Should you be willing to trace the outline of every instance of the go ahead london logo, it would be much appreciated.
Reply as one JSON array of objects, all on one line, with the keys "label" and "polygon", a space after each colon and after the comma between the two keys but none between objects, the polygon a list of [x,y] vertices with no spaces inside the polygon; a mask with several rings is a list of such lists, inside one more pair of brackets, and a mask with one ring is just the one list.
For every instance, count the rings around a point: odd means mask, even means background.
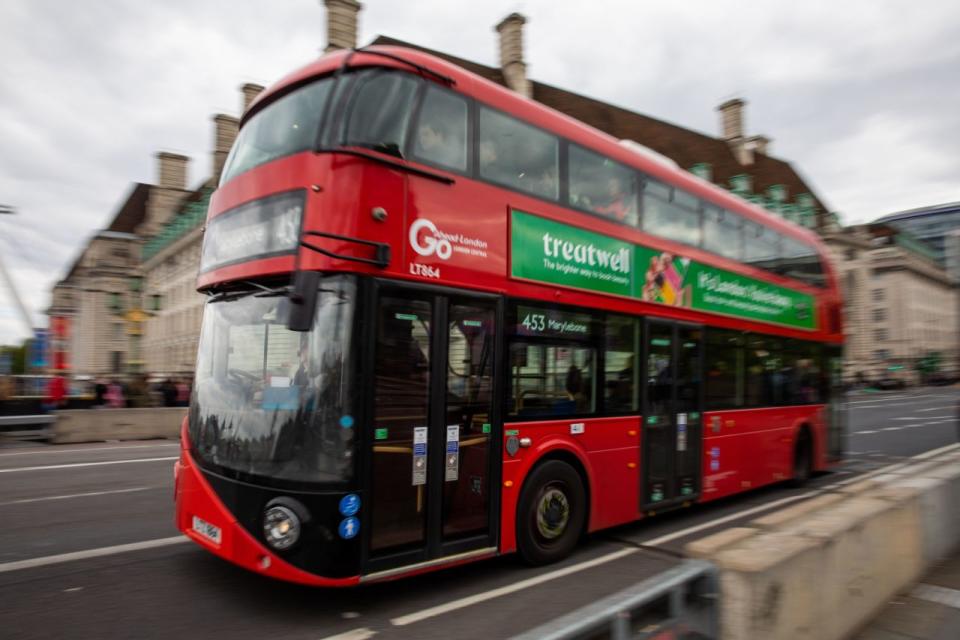
[{"label": "go ahead london logo", "polygon": [[[480,239],[466,236],[460,233],[453,233],[442,230],[431,220],[427,218],[419,218],[410,226],[408,238],[411,249],[418,255],[424,258],[435,257],[442,261],[448,261],[455,255],[469,256],[487,258],[488,243]],[[440,265],[434,266],[411,262],[409,266],[410,274],[440,279]]]}]

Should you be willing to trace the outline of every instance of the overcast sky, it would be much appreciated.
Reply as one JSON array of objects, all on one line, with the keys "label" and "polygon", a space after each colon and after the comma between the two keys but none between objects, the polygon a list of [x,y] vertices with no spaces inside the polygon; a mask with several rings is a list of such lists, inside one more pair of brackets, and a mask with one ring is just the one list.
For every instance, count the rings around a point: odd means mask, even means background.
[{"label": "overcast sky", "polygon": [[[497,64],[496,24],[513,10],[527,15],[526,54],[529,77],[717,136],[716,104],[735,96],[747,100],[746,133],[772,137],[772,155],[790,161],[845,223],[866,221],[894,211],[960,199],[960,3],[953,1],[879,1],[735,2],[716,0],[653,3],[619,0],[562,3],[551,0],[465,2],[429,0],[407,3],[367,0],[359,22],[361,44],[381,33],[490,65]],[[39,327],[45,325],[50,286],[65,274],[84,241],[108,223],[134,183],[155,181],[155,153],[161,149],[191,156],[190,184],[197,184],[209,174],[213,113],[238,114],[241,83],[269,84],[318,55],[325,44],[325,12],[318,0],[165,0],[161,2],[29,0],[5,0],[0,7],[0,203],[16,206],[17,216],[0,216],[0,251]],[[5,285],[0,281],[0,344],[15,342],[26,335]]]}]

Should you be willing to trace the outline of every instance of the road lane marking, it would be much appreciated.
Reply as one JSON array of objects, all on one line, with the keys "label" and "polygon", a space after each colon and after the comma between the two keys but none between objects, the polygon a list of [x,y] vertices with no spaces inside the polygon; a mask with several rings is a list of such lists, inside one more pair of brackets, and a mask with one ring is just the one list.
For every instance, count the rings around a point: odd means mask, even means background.
[{"label": "road lane marking", "polygon": [[627,548],[592,559],[495,589],[462,598],[413,613],[391,619],[390,623],[395,626],[405,626],[411,624],[519,591],[578,572],[608,563],[639,552],[639,548]]},{"label": "road lane marking", "polygon": [[377,634],[377,632],[368,628],[358,628],[346,632],[322,638],[321,640],[367,640]]},{"label": "road lane marking", "polygon": [[862,431],[857,431],[853,433],[853,435],[872,434],[874,434],[878,432],[875,430],[860,430]]},{"label": "road lane marking", "polygon": [[[848,401],[848,404],[852,405],[863,404],[872,404],[880,402],[887,402],[902,401],[903,404],[909,403],[910,400],[914,400],[922,398],[943,398],[944,396],[937,394],[925,394],[923,395],[909,396],[905,395],[901,396],[889,396],[881,398],[873,398],[869,400],[855,401]],[[860,408],[870,408],[868,407],[857,407]]]},{"label": "road lane marking", "polygon": [[68,562],[112,555],[129,552],[168,546],[188,542],[188,538],[179,535],[171,537],[105,547],[17,561],[0,564],[0,573],[40,567]]},{"label": "road lane marking", "polygon": [[960,448],[960,443],[956,443],[932,450],[913,456],[913,459],[923,460],[929,458]]},{"label": "road lane marking", "polygon": [[171,457],[164,457],[121,460],[93,462],[64,464],[58,465],[49,465],[4,469],[0,469],[0,473],[46,470],[108,465],[138,463],[145,462],[170,461],[177,460],[177,456]]},{"label": "road lane marking", "polygon": [[934,407],[921,409],[917,409],[916,411],[921,412],[925,412],[939,410],[948,410],[952,408],[953,407],[945,406],[943,407]]},{"label": "road lane marking", "polygon": [[103,447],[75,448],[60,448],[38,449],[27,451],[0,453],[0,457],[44,454],[79,453],[83,453],[91,451],[121,450],[146,448],[167,447],[180,447],[180,442],[173,443],[162,443],[146,445],[115,446]]},{"label": "road lane marking", "polygon": [[4,502],[0,502],[0,506],[23,504],[46,501],[50,501],[84,497],[97,496],[115,494],[139,492],[152,489],[165,488],[159,485],[151,487],[139,487],[124,489],[102,491],[53,496],[25,499],[21,499]]},{"label": "road lane marking", "polygon": [[770,503],[766,503],[743,511],[739,511],[732,514],[664,535],[637,543],[646,546],[658,546],[678,538],[740,518],[762,511],[773,509],[779,506],[818,495],[824,491],[816,490],[789,497]]},{"label": "road lane marking", "polygon": [[960,609],[960,590],[953,589],[931,584],[920,583],[910,592],[910,596],[920,599],[948,606],[953,608]]}]

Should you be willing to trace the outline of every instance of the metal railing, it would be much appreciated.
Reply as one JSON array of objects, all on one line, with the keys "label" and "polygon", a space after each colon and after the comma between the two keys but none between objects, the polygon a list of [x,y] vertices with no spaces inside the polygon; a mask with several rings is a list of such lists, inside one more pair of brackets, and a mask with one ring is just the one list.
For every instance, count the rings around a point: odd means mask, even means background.
[{"label": "metal railing", "polygon": [[643,581],[635,585],[517,636],[511,640],[571,640],[609,638],[613,640],[670,638],[674,639],[714,639],[719,637],[718,571],[711,563],[700,560],[688,560],[678,566]]}]

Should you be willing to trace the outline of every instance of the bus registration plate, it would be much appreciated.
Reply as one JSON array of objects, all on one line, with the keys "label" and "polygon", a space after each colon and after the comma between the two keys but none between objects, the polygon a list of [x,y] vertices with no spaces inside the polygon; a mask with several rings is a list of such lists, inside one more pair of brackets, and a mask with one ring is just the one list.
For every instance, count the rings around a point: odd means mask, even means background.
[{"label": "bus registration plate", "polygon": [[193,516],[192,521],[192,529],[197,533],[218,545],[221,544],[222,536],[220,528],[196,516]]}]

